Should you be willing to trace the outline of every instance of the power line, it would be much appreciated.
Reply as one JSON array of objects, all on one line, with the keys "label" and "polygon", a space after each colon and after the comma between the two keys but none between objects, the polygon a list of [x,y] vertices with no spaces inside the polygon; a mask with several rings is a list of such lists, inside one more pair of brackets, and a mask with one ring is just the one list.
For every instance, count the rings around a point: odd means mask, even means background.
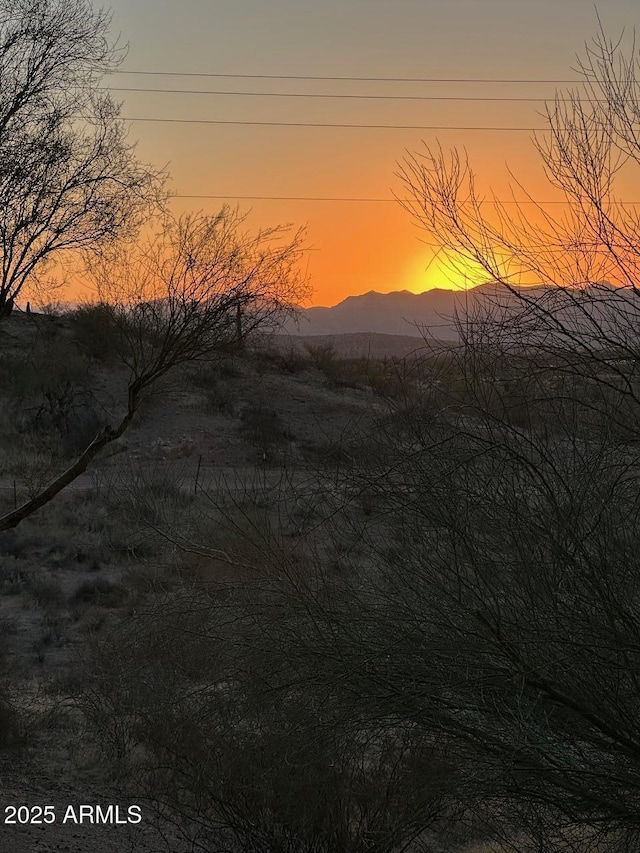
[{"label": "power line", "polygon": [[409,202],[409,199],[398,200],[391,198],[349,197],[293,196],[238,195],[234,194],[221,195],[199,194],[177,194],[170,196],[170,199],[210,199],[221,200],[225,199],[244,200],[287,201],[324,202],[350,202],[373,203],[397,203],[401,201]]},{"label": "power line", "polygon": [[376,124],[334,123],[264,121],[195,119],[162,118],[153,117],[121,116],[122,120],[127,121],[161,123],[219,125],[257,126],[274,127],[300,127],[323,128],[414,130],[445,131],[455,130],[466,131],[502,131],[525,132],[548,132],[549,128],[495,126],[460,126],[438,125],[398,125]]},{"label": "power line", "polygon": [[[227,195],[199,194],[176,194],[169,197],[173,199],[205,199],[222,200],[226,199],[243,200],[288,201],[323,202],[389,203],[396,204],[400,202],[413,203],[414,199],[379,198],[369,197],[332,197],[310,196],[278,196],[225,194]],[[564,200],[535,200],[531,199],[515,200],[484,199],[479,200],[479,204],[519,205],[532,204],[537,206],[560,205],[570,204],[571,202]],[[639,205],[640,201],[612,201],[608,204],[617,205]]]},{"label": "power line", "polygon": [[[329,93],[300,93],[229,91],[215,90],[170,89],[131,87],[100,87],[104,90],[115,92],[153,93],[168,94],[265,97],[292,98],[327,99],[380,100],[435,101],[488,102],[519,102],[536,103],[549,101],[549,98],[501,97],[467,96],[440,96],[406,95],[355,94]],[[562,98],[557,101],[571,103],[572,99]],[[590,100],[589,103],[605,103],[605,101]]]},{"label": "power line", "polygon": [[[313,75],[289,75],[187,72],[130,70],[119,70],[110,73],[122,75],[188,77],[239,79],[305,80],[324,81],[379,82],[453,83],[504,84],[585,84],[585,79],[566,79],[562,80],[546,79],[500,78],[443,78],[395,77],[341,76]],[[603,81],[593,80],[589,83],[598,83]]]}]

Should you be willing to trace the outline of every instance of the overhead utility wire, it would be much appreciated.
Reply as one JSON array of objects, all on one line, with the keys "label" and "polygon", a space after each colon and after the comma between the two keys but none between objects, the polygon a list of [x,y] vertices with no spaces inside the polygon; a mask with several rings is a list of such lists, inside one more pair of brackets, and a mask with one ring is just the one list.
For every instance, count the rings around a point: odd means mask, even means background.
[{"label": "overhead utility wire", "polygon": [[[390,77],[296,75],[246,74],[183,72],[132,70],[122,69],[110,73],[122,75],[192,77],[239,79],[309,80],[324,81],[383,82],[451,83],[459,83],[536,84],[580,84],[585,83],[585,79],[566,79],[562,80],[544,79],[498,78],[440,78]],[[593,80],[588,82],[598,83],[602,81]]]},{"label": "overhead utility wire", "polygon": [[[413,203],[413,199],[380,198],[366,197],[331,197],[309,196],[279,196],[226,194],[221,195],[203,194],[176,194],[170,196],[170,199],[209,199],[220,200],[225,199],[281,201],[344,202],[379,203],[392,203],[396,204],[400,202]],[[497,204],[502,205],[513,204],[517,205],[532,204],[542,206],[551,205],[570,204],[571,202],[562,200],[544,201],[530,199],[518,200],[510,199],[506,200],[492,199],[479,200],[478,204]],[[640,204],[640,201],[610,201],[610,205],[627,205]]]},{"label": "overhead utility wire", "polygon": [[[467,96],[439,96],[403,95],[308,93],[259,92],[208,90],[191,90],[129,87],[101,87],[104,91],[121,92],[175,94],[264,97],[327,99],[382,100],[435,101],[490,102],[527,102],[536,103],[549,101],[549,98],[501,97]],[[561,98],[559,102],[573,102],[568,98]],[[602,101],[589,101],[593,103],[606,103]]]},{"label": "overhead utility wire", "polygon": [[263,121],[249,121],[198,119],[186,119],[130,116],[121,116],[122,120],[127,121],[185,124],[225,125],[287,127],[342,128],[407,130],[424,130],[437,131],[452,130],[475,131],[505,131],[528,132],[548,132],[549,128],[495,126],[460,126],[438,125],[398,125],[376,124],[334,123]]}]

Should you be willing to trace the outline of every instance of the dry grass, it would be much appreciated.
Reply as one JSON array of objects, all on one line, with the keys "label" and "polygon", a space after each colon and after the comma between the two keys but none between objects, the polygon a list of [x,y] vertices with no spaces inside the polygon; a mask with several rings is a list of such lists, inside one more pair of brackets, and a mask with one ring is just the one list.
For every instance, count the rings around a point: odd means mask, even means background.
[{"label": "dry grass", "polygon": [[[180,373],[181,396],[168,386],[146,404],[143,415],[113,456],[100,460],[95,470],[14,531],[0,535],[0,747],[42,737],[28,703],[15,700],[27,684],[58,709],[46,724],[65,750],[82,735],[103,750],[100,771],[119,769],[126,780],[172,800],[189,818],[215,823],[219,799],[228,797],[245,833],[253,820],[264,849],[290,843],[297,849],[356,851],[372,848],[364,813],[380,833],[396,830],[414,797],[448,791],[456,778],[464,789],[465,772],[420,752],[426,744],[415,742],[405,754],[393,739],[399,722],[370,725],[341,705],[340,678],[307,695],[299,685],[303,675],[313,682],[322,654],[303,672],[289,668],[299,648],[318,628],[304,617],[310,610],[325,616],[336,599],[343,608],[328,634],[357,636],[361,629],[354,618],[358,596],[382,582],[375,563],[385,546],[400,567],[407,540],[393,540],[388,508],[401,493],[381,495],[377,475],[396,461],[380,441],[383,431],[410,443],[409,425],[422,424],[450,403],[461,408],[468,403],[466,378],[451,358],[368,358],[316,341],[307,348],[253,353],[245,360],[203,364]],[[98,405],[114,410],[123,378],[113,365],[108,312],[82,311],[40,333],[59,363],[45,366],[43,340],[20,339],[16,346],[36,353],[43,383],[9,348],[0,369],[7,380],[0,426],[0,493],[5,507],[19,500],[35,493],[64,462],[71,445],[53,419],[73,414],[77,391],[87,379]],[[442,853],[499,853],[478,828],[448,822],[446,807],[420,839]],[[153,449],[178,446],[186,439],[194,448],[190,458],[169,458]],[[353,678],[370,664],[362,657],[350,671]],[[388,762],[373,763],[388,748]]]}]

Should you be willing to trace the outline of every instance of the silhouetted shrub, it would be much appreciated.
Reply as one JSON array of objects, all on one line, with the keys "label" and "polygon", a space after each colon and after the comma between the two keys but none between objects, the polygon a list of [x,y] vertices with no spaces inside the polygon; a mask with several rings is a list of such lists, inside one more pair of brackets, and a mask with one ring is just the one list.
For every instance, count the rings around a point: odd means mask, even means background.
[{"label": "silhouetted shrub", "polygon": [[119,331],[115,319],[113,308],[104,302],[78,307],[69,317],[75,340],[82,346],[84,352],[90,357],[100,361],[108,361],[117,353],[119,344]]},{"label": "silhouetted shrub", "polygon": [[[160,608],[109,634],[96,648],[91,675],[82,688],[80,702],[105,762],[124,773],[151,802],[162,802],[187,835],[197,832],[200,849],[221,849],[226,838],[228,849],[339,853],[392,853],[439,824],[450,812],[453,789],[461,782],[454,763],[418,727],[398,725],[392,734],[345,718],[337,690],[330,694],[298,691],[286,644],[287,630],[297,618],[295,602],[254,591],[246,597],[238,589],[229,597],[211,595],[204,606],[199,595],[167,598]],[[265,647],[273,637],[279,649]]]},{"label": "silhouetted shrub", "polygon": [[297,347],[292,345],[286,350],[274,347],[262,350],[256,353],[256,368],[260,374],[269,368],[290,374],[296,374],[308,368],[310,364],[310,359]]},{"label": "silhouetted shrub", "polygon": [[28,589],[40,607],[50,607],[61,603],[63,599],[63,594],[59,583],[48,577],[32,577]]},{"label": "silhouetted shrub", "polygon": [[123,587],[105,578],[98,578],[82,582],[76,589],[69,599],[69,603],[73,605],[84,604],[88,605],[90,604],[100,606],[107,608],[114,608],[118,607],[124,603],[128,596],[127,590]]},{"label": "silhouetted shrub", "polygon": [[88,446],[98,433],[103,423],[93,406],[88,404],[76,406],[76,410],[60,418],[58,427],[61,437],[61,448],[64,456],[74,456]]},{"label": "silhouetted shrub", "polygon": [[259,404],[246,405],[240,415],[241,431],[264,452],[268,452],[273,446],[284,443],[292,437],[284,425],[278,412],[273,408]]},{"label": "silhouetted shrub", "polygon": [[331,381],[335,381],[339,378],[340,372],[340,361],[334,347],[330,342],[325,344],[305,344],[305,348],[309,356],[312,365],[318,369]]}]

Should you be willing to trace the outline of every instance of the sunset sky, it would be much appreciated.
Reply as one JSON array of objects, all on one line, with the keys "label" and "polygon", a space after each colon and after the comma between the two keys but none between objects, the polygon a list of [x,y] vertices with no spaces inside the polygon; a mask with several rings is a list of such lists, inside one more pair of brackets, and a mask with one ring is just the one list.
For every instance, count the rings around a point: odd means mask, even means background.
[{"label": "sunset sky", "polygon": [[[597,30],[596,10],[590,0],[336,0],[113,0],[114,29],[130,47],[122,72],[108,79],[128,118],[132,118],[132,137],[139,140],[140,157],[170,169],[175,211],[199,209],[214,212],[226,201],[252,210],[250,221],[259,226],[286,222],[307,226],[314,305],[333,305],[345,297],[369,291],[420,290],[451,284],[420,232],[392,196],[401,190],[393,171],[405,152],[419,150],[423,141],[466,148],[483,185],[501,195],[509,188],[505,162],[526,181],[534,197],[548,196],[527,130],[443,130],[432,127],[542,127],[539,112],[565,80],[575,79],[575,56]],[[609,0],[598,9],[606,32],[613,37],[640,22],[637,0]],[[255,122],[410,126],[415,129],[287,126],[212,122]],[[376,80],[290,79],[307,77],[423,78],[434,82]],[[284,94],[393,96],[397,99],[280,97]],[[533,98],[541,101],[454,100],[450,98]],[[124,89],[188,90],[179,93],[120,91]],[[315,199],[384,199],[380,201],[310,200]]]}]

